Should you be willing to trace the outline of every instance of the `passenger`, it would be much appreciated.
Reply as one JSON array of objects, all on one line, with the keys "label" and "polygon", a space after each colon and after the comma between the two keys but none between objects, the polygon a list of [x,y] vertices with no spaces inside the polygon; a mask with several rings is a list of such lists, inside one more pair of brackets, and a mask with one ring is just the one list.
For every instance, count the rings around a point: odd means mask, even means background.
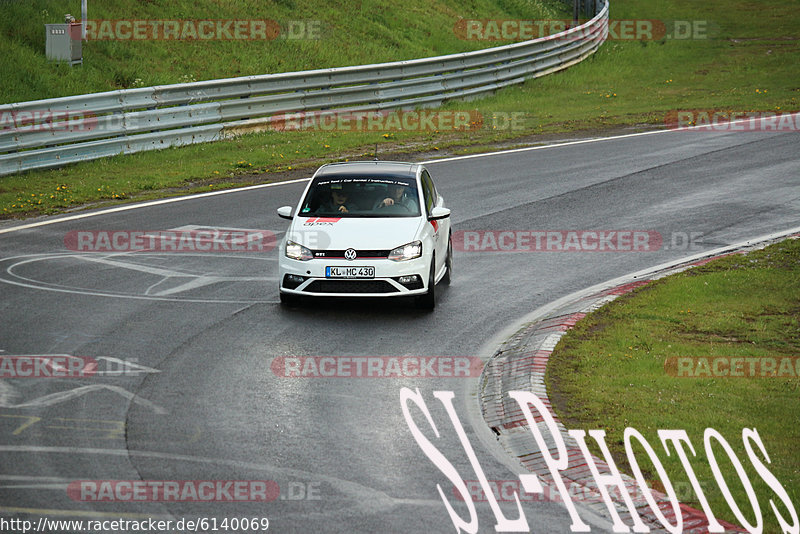
[{"label": "passenger", "polygon": [[329,200],[321,205],[316,211],[319,213],[349,213],[351,210],[358,209],[354,202],[349,200],[350,195],[350,191],[341,184],[331,184],[331,195]]}]

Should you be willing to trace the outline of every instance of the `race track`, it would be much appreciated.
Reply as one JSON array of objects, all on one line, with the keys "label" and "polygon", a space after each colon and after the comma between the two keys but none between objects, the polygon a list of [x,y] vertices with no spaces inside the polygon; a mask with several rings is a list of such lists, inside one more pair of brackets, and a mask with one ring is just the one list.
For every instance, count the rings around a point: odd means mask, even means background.
[{"label": "race track", "polygon": [[[498,333],[536,307],[610,278],[797,225],[800,208],[800,164],[797,133],[675,131],[575,143],[493,155],[429,162],[428,166],[452,214],[453,231],[656,231],[663,241],[656,251],[524,252],[456,251],[453,285],[440,289],[435,312],[421,312],[405,301],[321,301],[289,309],[278,304],[276,252],[174,252],[103,254],[74,252],[65,248],[65,236],[74,231],[204,229],[270,229],[279,239],[288,224],[274,210],[297,202],[306,182],[272,185],[27,227],[0,226],[0,355],[71,355],[95,358],[107,372],[81,378],[0,379],[0,514],[6,517],[115,518],[267,517],[274,532],[451,532],[455,529],[437,490],[437,483],[454,503],[452,484],[420,449],[403,417],[399,397],[401,387],[420,388],[442,437],[437,439],[419,412],[414,419],[465,479],[476,479],[447,416],[431,392],[454,391],[456,408],[489,480],[515,479],[522,470],[485,441],[485,428],[475,430],[474,378],[287,378],[275,374],[276,357],[461,356],[487,357],[494,351]],[[281,495],[271,502],[92,502],[71,498],[69,483],[82,480],[267,480],[277,482]],[[559,503],[524,503],[524,513],[535,532],[570,532],[570,518]],[[480,532],[494,532],[494,517],[487,503],[478,503]],[[594,532],[607,531],[604,520],[586,514]],[[513,518],[513,506],[502,507]]]}]

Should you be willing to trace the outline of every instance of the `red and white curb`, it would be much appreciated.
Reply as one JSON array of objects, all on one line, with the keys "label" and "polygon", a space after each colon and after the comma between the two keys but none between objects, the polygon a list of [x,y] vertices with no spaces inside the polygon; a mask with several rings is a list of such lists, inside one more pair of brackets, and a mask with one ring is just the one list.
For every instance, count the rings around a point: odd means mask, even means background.
[{"label": "red and white curb", "polygon": [[[611,518],[582,452],[553,411],[544,380],[549,358],[560,338],[582,318],[616,298],[652,281],[708,262],[722,256],[751,249],[762,248],[770,243],[789,236],[800,237],[800,227],[791,230],[726,247],[616,279],[563,298],[529,315],[524,326],[502,344],[484,367],[477,398],[484,421],[495,434],[500,445],[529,471],[536,474],[547,489],[546,495],[558,495],[554,482],[543,456],[516,401],[508,395],[509,391],[521,390],[533,392],[541,399],[553,417],[567,448],[569,468],[559,473],[569,491],[579,490],[581,497],[580,505],[605,518]],[[653,531],[663,531],[663,525],[644,497],[634,478],[623,474],[622,478],[642,521]],[[708,519],[702,511],[680,504],[684,534],[708,533]],[[675,525],[675,513],[667,495],[650,489],[661,516]],[[634,524],[621,495],[617,494],[611,496],[620,518],[628,525]],[[611,472],[607,464],[599,458],[592,458],[601,474]],[[747,532],[742,527],[720,521],[727,532]],[[550,436],[541,416],[534,418],[543,436]],[[555,441],[551,437],[547,444],[552,457],[559,457]]]}]

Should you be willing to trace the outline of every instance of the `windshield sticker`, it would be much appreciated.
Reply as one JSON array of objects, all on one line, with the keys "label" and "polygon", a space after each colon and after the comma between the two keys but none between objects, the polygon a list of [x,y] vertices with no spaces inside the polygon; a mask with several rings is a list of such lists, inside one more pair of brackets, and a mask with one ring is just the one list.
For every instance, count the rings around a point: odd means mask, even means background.
[{"label": "windshield sticker", "polygon": [[312,217],[305,222],[302,226],[331,226],[340,220],[342,218],[320,217]]}]

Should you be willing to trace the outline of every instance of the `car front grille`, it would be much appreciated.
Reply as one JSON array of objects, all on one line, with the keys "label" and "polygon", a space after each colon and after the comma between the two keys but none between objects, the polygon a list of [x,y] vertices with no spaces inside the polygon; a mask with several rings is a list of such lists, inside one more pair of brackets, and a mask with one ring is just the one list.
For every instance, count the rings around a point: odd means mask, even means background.
[{"label": "car front grille", "polygon": [[[345,257],[345,250],[313,250],[312,253],[315,259],[341,259]],[[380,258],[388,258],[390,250],[356,250],[357,259],[362,259],[367,258],[371,259]]]},{"label": "car front grille", "polygon": [[368,294],[397,293],[398,289],[385,280],[315,280],[308,285],[305,289],[306,292],[317,293],[357,293]]}]

